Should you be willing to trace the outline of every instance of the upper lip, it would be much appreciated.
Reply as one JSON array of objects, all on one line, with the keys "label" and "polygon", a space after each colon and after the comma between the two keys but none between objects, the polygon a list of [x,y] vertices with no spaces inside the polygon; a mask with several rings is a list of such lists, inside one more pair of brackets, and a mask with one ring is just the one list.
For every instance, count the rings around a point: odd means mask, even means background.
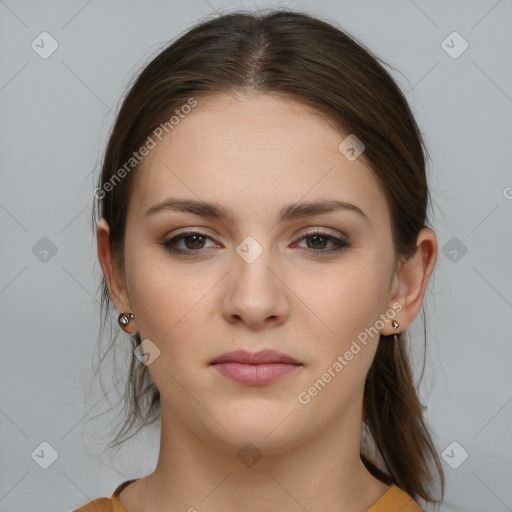
[{"label": "upper lip", "polygon": [[284,363],[298,365],[302,364],[293,358],[281,352],[269,349],[267,349],[257,352],[251,352],[244,350],[237,350],[225,353],[213,360],[210,364],[215,364],[225,362],[237,362],[249,364],[280,363]]}]

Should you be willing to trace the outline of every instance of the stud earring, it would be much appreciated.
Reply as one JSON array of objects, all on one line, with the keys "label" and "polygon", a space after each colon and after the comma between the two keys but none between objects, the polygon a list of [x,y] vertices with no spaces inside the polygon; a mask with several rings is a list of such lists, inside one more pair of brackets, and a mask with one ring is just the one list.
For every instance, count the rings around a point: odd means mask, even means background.
[{"label": "stud earring", "polygon": [[127,326],[132,319],[134,319],[134,315],[131,313],[122,312],[118,317],[118,324],[123,328]]},{"label": "stud earring", "polygon": [[394,329],[396,330],[400,325],[397,321],[393,320],[392,323],[393,330]]}]

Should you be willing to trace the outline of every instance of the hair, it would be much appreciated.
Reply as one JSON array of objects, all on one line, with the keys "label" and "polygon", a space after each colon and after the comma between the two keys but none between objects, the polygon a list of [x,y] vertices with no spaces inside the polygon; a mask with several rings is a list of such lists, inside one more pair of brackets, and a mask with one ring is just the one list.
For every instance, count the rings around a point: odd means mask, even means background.
[{"label": "hair", "polygon": [[[92,226],[95,233],[98,213],[109,223],[111,248],[117,268],[124,270],[124,237],[128,206],[140,162],[133,163],[133,154],[142,147],[156,128],[168,123],[174,113],[193,98],[199,100],[221,93],[258,93],[294,99],[314,108],[343,131],[357,136],[365,145],[363,157],[381,187],[391,214],[393,244],[396,254],[406,260],[416,253],[417,234],[428,223],[427,212],[430,199],[426,176],[427,147],[404,95],[383,66],[383,62],[361,43],[331,23],[302,12],[281,9],[261,12],[239,11],[202,20],[158,53],[133,80],[119,110],[105,149],[93,210]],[[394,483],[415,499],[438,502],[432,493],[432,481],[437,475],[441,484],[441,501],[444,496],[444,473],[428,427],[413,379],[403,332],[394,337],[381,335],[375,356],[366,378],[363,401],[363,425],[370,437],[377,455],[372,459],[361,450],[361,460],[371,474],[387,484]],[[132,352],[125,396],[125,422],[111,445],[116,446],[126,440],[119,440],[139,421],[137,432],[160,417],[160,393],[150,379],[146,364],[140,364]],[[111,348],[117,337],[117,332],[112,340],[112,303],[104,275],[98,290],[101,294],[100,339],[107,319],[111,328]],[[140,333],[131,335],[133,346],[141,345]],[[119,172],[128,161],[133,168],[124,173]]]}]

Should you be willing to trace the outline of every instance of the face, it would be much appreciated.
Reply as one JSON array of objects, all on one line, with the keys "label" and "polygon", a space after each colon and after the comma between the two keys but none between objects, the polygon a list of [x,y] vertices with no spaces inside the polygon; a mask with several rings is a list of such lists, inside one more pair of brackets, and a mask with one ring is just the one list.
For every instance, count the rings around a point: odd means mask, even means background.
[{"label": "face", "polygon": [[[370,327],[391,334],[389,311],[395,283],[396,257],[392,244],[390,215],[384,195],[362,157],[351,162],[337,147],[349,133],[341,133],[318,112],[294,100],[255,96],[220,96],[202,100],[147,156],[130,199],[125,242],[125,268],[126,306],[132,311],[142,340],[149,339],[161,352],[149,366],[150,376],[160,392],[162,404],[174,421],[198,436],[226,447],[241,446],[249,439],[268,450],[284,449],[335,427],[348,418],[358,422],[366,374],[374,356],[379,337],[368,335]],[[283,352],[300,363],[292,372],[264,384],[245,384],[222,375],[210,362],[221,355],[240,348],[254,353],[267,348]],[[214,203],[232,215],[225,218],[166,208],[147,210],[170,198]],[[288,206],[334,200],[355,206],[305,216],[289,215],[279,218]]]}]

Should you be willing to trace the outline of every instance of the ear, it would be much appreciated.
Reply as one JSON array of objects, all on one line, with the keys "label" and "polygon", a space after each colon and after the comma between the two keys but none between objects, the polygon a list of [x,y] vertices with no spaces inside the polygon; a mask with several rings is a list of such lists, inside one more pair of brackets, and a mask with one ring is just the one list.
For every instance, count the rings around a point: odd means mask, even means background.
[{"label": "ear", "polygon": [[[400,325],[395,331],[389,322],[380,332],[384,335],[391,335],[403,331],[411,324],[421,308],[429,280],[437,259],[438,249],[437,237],[431,228],[423,228],[417,236],[416,251],[412,257],[401,262],[393,280],[392,297],[389,303],[390,309],[394,303],[397,312],[394,318]],[[399,310],[397,306],[398,302],[403,307]]]},{"label": "ear", "polygon": [[[116,309],[118,315],[123,312],[132,312],[131,303],[126,288],[123,276],[115,263],[112,252],[109,233],[109,226],[105,219],[101,219],[97,224],[97,250],[99,262],[106,280],[110,295]],[[131,320],[129,324],[122,329],[130,334],[137,330],[135,320]]]}]

